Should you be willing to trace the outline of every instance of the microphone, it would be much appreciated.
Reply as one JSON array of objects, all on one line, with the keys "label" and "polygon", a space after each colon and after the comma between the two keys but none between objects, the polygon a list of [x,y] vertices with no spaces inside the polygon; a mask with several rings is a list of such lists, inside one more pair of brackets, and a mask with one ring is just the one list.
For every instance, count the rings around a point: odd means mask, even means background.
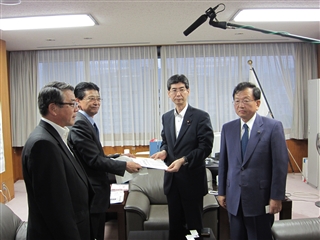
[{"label": "microphone", "polygon": [[182,33],[186,36],[187,36],[202,24],[207,20],[208,16],[205,14],[202,15],[190,26]]},{"label": "microphone", "polygon": [[213,8],[210,7],[210,8],[206,10],[205,14],[201,15],[192,25],[183,32],[184,35],[187,36],[202,24],[206,21],[209,16],[211,20],[212,19],[216,17],[216,15],[215,10],[222,4],[219,4]]}]

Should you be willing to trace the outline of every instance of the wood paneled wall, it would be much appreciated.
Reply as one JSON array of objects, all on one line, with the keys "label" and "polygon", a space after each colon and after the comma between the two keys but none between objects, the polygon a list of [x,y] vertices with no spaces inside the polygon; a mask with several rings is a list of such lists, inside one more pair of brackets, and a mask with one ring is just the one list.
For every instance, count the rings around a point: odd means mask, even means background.
[{"label": "wood paneled wall", "polygon": [[[2,112],[2,130],[4,150],[5,166],[5,172],[0,174],[0,188],[3,192],[3,193],[7,198],[7,200],[14,197],[14,187],[13,174],[12,151],[11,131],[10,110],[9,85],[8,76],[7,55],[6,48],[6,44],[4,40],[0,40],[0,97],[0,101]],[[0,201],[5,203],[5,199],[1,193],[0,196]],[[9,190],[4,190],[2,186],[3,182]]]},{"label": "wood paneled wall", "polygon": [[[299,167],[302,171],[302,159],[303,157],[307,157],[307,140],[297,140],[289,139],[291,140],[287,140],[287,145],[290,152],[293,155],[294,159],[293,161],[293,158],[289,156],[292,167],[292,169],[289,163],[288,166],[288,173],[294,172],[296,173],[300,172]],[[104,150],[105,154],[123,153],[125,149],[129,149],[132,154],[139,152],[149,151],[149,146],[125,146],[123,147],[104,147]],[[21,147],[19,148],[14,148],[13,152],[14,176],[14,181],[20,180],[23,179],[21,163],[21,155],[22,149]]]},{"label": "wood paneled wall", "polygon": [[302,171],[302,158],[307,157],[308,157],[308,140],[299,140],[291,139],[286,141],[287,143],[288,150],[289,154],[289,158],[290,162],[288,165],[288,173],[293,173],[291,172],[298,173],[301,171]]}]

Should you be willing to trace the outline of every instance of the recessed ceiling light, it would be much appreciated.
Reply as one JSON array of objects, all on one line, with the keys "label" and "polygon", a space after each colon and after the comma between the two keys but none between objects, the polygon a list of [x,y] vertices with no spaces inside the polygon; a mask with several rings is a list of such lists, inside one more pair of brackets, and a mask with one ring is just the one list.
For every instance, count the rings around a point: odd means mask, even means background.
[{"label": "recessed ceiling light", "polygon": [[21,3],[21,0],[0,0],[0,4],[5,5],[17,5]]},{"label": "recessed ceiling light", "polygon": [[76,15],[67,15],[45,16],[26,17],[16,18],[12,18],[0,19],[0,29],[4,31],[8,30],[17,30],[40,29],[63,28],[79,27],[90,26],[94,26],[96,23],[92,16],[88,14],[78,14]]},{"label": "recessed ceiling light", "polygon": [[320,21],[320,9],[245,9],[240,11],[231,19],[237,22],[295,22],[316,21]]}]

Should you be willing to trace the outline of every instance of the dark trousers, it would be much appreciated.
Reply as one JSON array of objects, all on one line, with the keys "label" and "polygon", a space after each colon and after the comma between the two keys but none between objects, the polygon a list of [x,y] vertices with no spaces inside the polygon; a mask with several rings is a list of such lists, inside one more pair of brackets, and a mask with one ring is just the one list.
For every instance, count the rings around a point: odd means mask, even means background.
[{"label": "dark trousers", "polygon": [[237,217],[229,213],[230,230],[230,234],[231,240],[273,240],[272,235],[271,228],[273,224],[274,220],[274,214],[265,214],[257,216],[251,217],[247,217],[243,215],[243,211],[240,202]]},{"label": "dark trousers", "polygon": [[104,240],[105,222],[105,218],[106,214],[104,213],[92,213],[90,214],[91,218],[91,222],[94,239],[99,240]]},{"label": "dark trousers", "polygon": [[172,231],[179,231],[177,232],[188,230],[196,230],[201,231],[202,227],[203,227],[202,223],[203,205],[203,196],[194,196],[190,199],[186,197],[181,196],[179,189],[175,184],[172,184],[170,192],[167,196],[169,216],[169,229]]}]

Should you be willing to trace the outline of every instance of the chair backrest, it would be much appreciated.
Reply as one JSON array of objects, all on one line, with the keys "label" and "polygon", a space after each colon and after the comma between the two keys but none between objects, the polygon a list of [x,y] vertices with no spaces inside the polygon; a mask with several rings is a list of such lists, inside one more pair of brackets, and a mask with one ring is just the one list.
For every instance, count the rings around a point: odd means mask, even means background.
[{"label": "chair backrest", "polygon": [[[151,204],[167,204],[167,200],[163,190],[164,171],[162,170],[152,169],[148,169],[148,174],[140,175],[136,176],[134,179],[130,180],[129,186],[129,190],[132,191],[138,191],[142,192],[148,197]],[[208,185],[208,189],[211,190],[213,189],[212,184],[212,175],[210,170],[206,168],[207,179]]]},{"label": "chair backrest", "polygon": [[26,239],[26,229],[27,223],[22,221],[9,207],[4,204],[0,203],[0,211],[1,215],[0,228],[0,239],[9,240],[22,239]]},{"label": "chair backrest", "polygon": [[163,190],[164,175],[164,171],[162,170],[152,169],[148,169],[148,174],[140,175],[137,176],[131,180],[130,179],[129,186],[129,191],[139,191],[143,193],[149,198],[150,204],[167,204],[167,200]]}]

